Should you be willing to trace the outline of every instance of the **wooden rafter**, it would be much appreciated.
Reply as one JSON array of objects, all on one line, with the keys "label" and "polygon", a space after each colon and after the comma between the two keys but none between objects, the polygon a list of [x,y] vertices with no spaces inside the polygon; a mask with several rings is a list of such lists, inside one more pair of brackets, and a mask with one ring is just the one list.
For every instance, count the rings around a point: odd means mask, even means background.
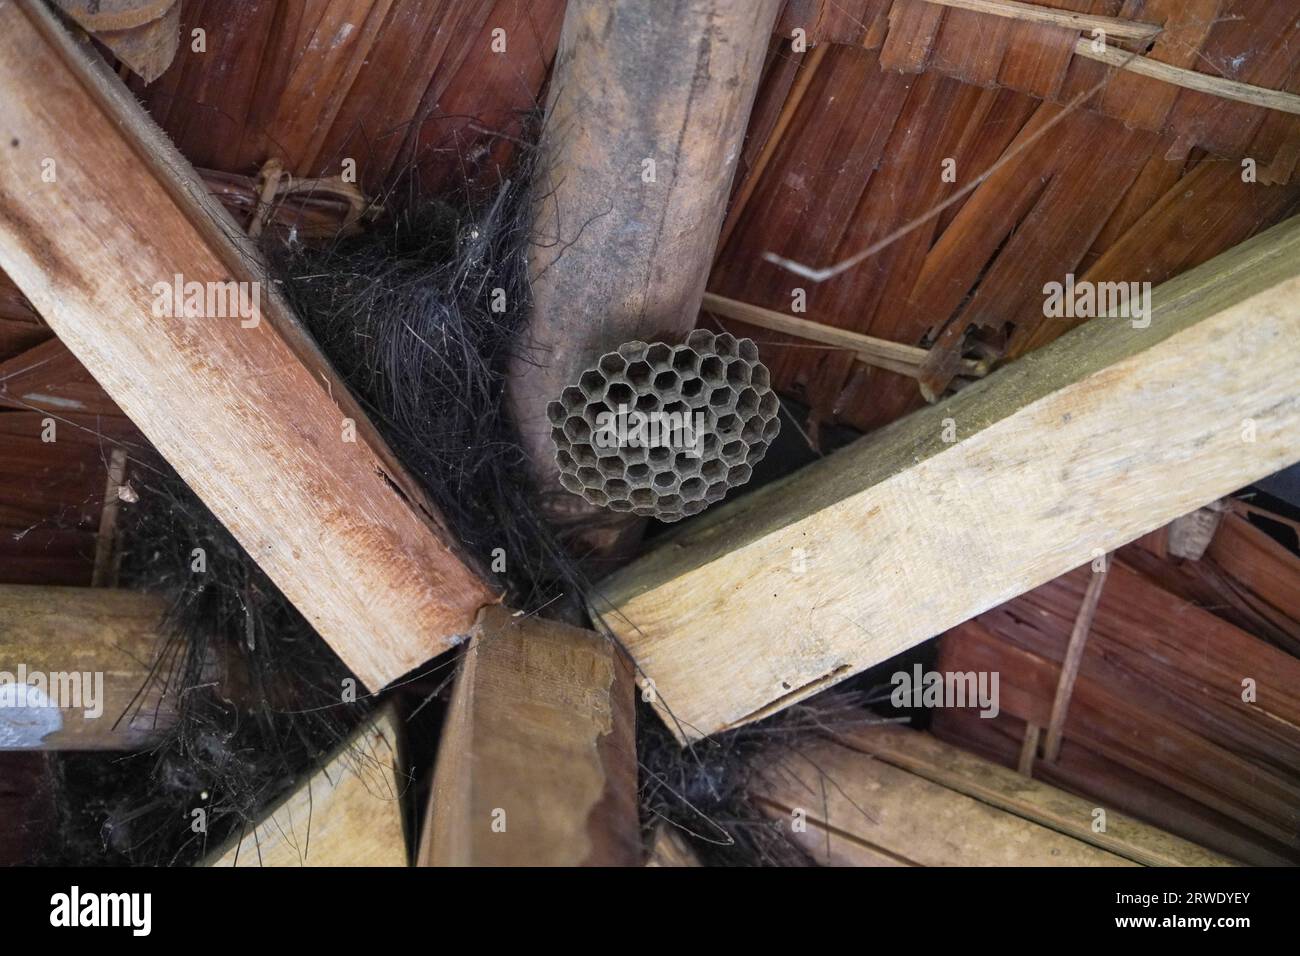
[{"label": "wooden rafter", "polygon": [[630,865],[639,861],[640,845],[636,809],[636,769],[632,674],[611,643],[599,634],[537,618],[515,617],[500,607],[486,609],[464,659],[441,742],[420,859],[423,865]]},{"label": "wooden rafter", "polygon": [[1300,398],[1295,394],[1293,370],[1300,351],[1300,222],[1289,221],[1155,290],[1148,323],[1113,317],[1093,321],[947,400],[881,430],[792,477],[720,508],[604,582],[599,610],[657,688],[658,708],[683,739],[715,732],[770,714],[1300,458]]},{"label": "wooden rafter", "polygon": [[[77,46],[39,3],[0,3],[0,90],[5,102],[0,162],[0,262],[54,331],[367,686],[379,687],[451,646],[493,596],[463,555],[440,515],[404,471],[261,271],[255,252],[187,165],[99,60]],[[186,282],[259,284],[261,319],[155,317],[156,283]]]}]

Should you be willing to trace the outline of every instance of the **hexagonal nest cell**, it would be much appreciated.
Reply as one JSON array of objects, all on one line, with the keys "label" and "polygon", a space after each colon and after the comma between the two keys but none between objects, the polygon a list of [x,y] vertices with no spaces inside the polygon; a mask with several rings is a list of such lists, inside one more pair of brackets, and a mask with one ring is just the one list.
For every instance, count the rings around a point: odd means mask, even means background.
[{"label": "hexagonal nest cell", "polygon": [[746,483],[779,431],[778,399],[770,387],[770,376],[753,341],[696,329],[681,346],[632,341],[603,356],[547,407],[562,486],[598,506],[672,522],[698,513],[725,496],[730,489]]}]

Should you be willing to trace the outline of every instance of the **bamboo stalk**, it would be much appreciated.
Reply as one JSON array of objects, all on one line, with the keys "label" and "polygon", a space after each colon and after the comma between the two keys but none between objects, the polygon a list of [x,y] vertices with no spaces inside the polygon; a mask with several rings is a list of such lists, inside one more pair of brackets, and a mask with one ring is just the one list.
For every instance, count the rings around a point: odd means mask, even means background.
[{"label": "bamboo stalk", "polygon": [[[702,308],[715,314],[781,333],[841,348],[853,352],[858,359],[866,364],[917,379],[929,351],[924,348],[899,343],[794,317],[711,293],[705,293]],[[988,374],[989,362],[962,359],[962,375],[978,378]]]},{"label": "bamboo stalk", "polygon": [[1123,39],[1148,40],[1161,33],[1163,29],[1160,25],[1108,16],[1062,10],[1014,0],[927,0],[927,2],[942,6],[989,14],[1006,18],[1067,28],[1082,31],[1102,30],[1109,36]]},{"label": "bamboo stalk", "polygon": [[1075,45],[1075,54],[1137,74],[1198,92],[1269,109],[1300,115],[1300,95],[1278,90],[1272,90],[1167,64],[1148,57],[1137,56],[1126,50],[1106,47],[1100,51],[1094,48],[1092,41],[1081,37]]}]

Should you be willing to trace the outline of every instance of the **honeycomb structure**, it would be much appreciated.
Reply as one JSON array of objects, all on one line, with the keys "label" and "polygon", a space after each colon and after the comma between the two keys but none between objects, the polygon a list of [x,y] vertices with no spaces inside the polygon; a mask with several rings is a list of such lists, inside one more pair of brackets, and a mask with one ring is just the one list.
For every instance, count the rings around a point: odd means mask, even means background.
[{"label": "honeycomb structure", "polygon": [[[778,396],[771,390],[769,371],[759,360],[757,347],[752,340],[696,329],[683,344],[628,342],[603,357],[547,407],[562,486],[598,506],[672,522],[698,513],[750,479],[752,471],[780,430]],[[674,427],[689,420],[691,431]]]}]

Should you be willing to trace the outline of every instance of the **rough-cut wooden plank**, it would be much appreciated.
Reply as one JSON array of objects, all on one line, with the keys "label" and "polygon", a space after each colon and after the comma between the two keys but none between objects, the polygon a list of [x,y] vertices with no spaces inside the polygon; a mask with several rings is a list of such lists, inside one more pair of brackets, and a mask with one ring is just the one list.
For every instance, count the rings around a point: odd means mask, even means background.
[{"label": "rough-cut wooden plank", "polygon": [[[1071,836],[936,783],[834,741],[817,741],[765,771],[760,800],[766,810],[791,830],[791,837],[821,864],[857,866],[900,865],[943,866],[1135,866],[1133,862]],[[797,818],[807,824],[803,831],[794,827]]]},{"label": "rough-cut wooden plank", "polygon": [[1300,579],[1300,559],[1240,515],[1228,513],[1223,519],[1206,554],[1197,562],[1170,562],[1135,543],[1120,551],[1126,564],[1160,585],[1162,589],[1300,657],[1300,591],[1295,582]]},{"label": "rough-cut wooden plank", "polygon": [[1300,403],[1290,373],[1300,355],[1300,220],[1292,220],[1155,290],[1149,322],[1101,318],[931,408],[881,430],[792,477],[713,511],[604,583],[598,610],[656,684],[659,710],[682,738],[714,732],[764,716],[906,648],[1300,458]]},{"label": "rough-cut wooden plank", "polygon": [[[403,470],[260,271],[250,250],[230,241],[239,231],[111,75],[85,56],[39,6],[9,2],[0,7],[0,86],[6,97],[0,161],[0,261],[56,333],[366,685],[379,687],[453,644],[493,595],[459,555],[443,521]],[[171,283],[178,273],[188,283],[260,282],[260,321],[216,317],[160,318],[153,315],[156,283]],[[41,182],[43,157],[55,160],[57,182]]]},{"label": "rough-cut wooden plank", "polygon": [[409,862],[401,812],[410,782],[400,770],[399,724],[391,711],[386,709],[363,724],[325,765],[291,793],[250,830],[211,856],[209,866],[326,867],[403,867]]},{"label": "rough-cut wooden plank", "polygon": [[878,724],[836,734],[837,738],[848,746],[945,787],[1096,846],[1146,866],[1215,866],[1232,865],[1227,859],[1187,841],[1117,813],[1107,812],[1105,831],[1094,831],[1094,803],[1025,777],[939,741],[931,735],[888,724]]},{"label": "rough-cut wooden plank", "polygon": [[946,10],[941,6],[920,0],[895,0],[889,11],[889,29],[880,53],[881,68],[906,72],[919,72],[926,69],[936,37],[941,31],[941,26]]},{"label": "rough-cut wooden plank", "polygon": [[[309,176],[319,168],[326,174],[338,172],[337,157],[332,157],[333,169],[320,163],[323,143],[359,73],[370,57],[393,0],[324,0],[317,4],[316,15],[294,41],[293,63],[279,97],[279,109],[272,125],[274,140],[272,155],[282,160],[289,171],[297,175]],[[274,55],[285,56],[286,50],[275,50]]]},{"label": "rough-cut wooden plank", "polygon": [[0,411],[0,581],[10,583],[90,585],[108,462],[113,449],[125,446],[132,453],[139,450],[138,437],[123,418],[77,418],[42,412]]},{"label": "rough-cut wooden plank", "polygon": [[516,617],[502,607],[485,608],[463,661],[441,741],[420,856],[422,866],[634,865],[640,862],[641,850],[636,804],[636,765],[631,671],[612,643],[596,633],[537,618]]},{"label": "rough-cut wooden plank", "polygon": [[[1202,162],[1184,175],[1174,175],[1154,205],[1143,201],[1143,212],[1110,241],[1104,242],[1101,255],[1090,265],[1073,270],[1089,283],[1143,281],[1158,284],[1207,261],[1284,216],[1300,196],[1300,182],[1283,187],[1243,182],[1240,167],[1232,163]],[[1018,329],[1009,346],[1008,356],[1013,358],[1044,345],[1083,320],[1051,319],[1022,312],[1017,318]]]},{"label": "rough-cut wooden plank", "polygon": [[[175,687],[166,692],[162,681],[151,680],[151,669],[163,646],[159,630],[165,602],[155,595],[102,588],[73,588],[0,585],[0,728],[0,749],[93,750],[131,750],[145,745],[170,724],[175,711]],[[40,694],[20,689],[23,684],[36,686]]]}]

